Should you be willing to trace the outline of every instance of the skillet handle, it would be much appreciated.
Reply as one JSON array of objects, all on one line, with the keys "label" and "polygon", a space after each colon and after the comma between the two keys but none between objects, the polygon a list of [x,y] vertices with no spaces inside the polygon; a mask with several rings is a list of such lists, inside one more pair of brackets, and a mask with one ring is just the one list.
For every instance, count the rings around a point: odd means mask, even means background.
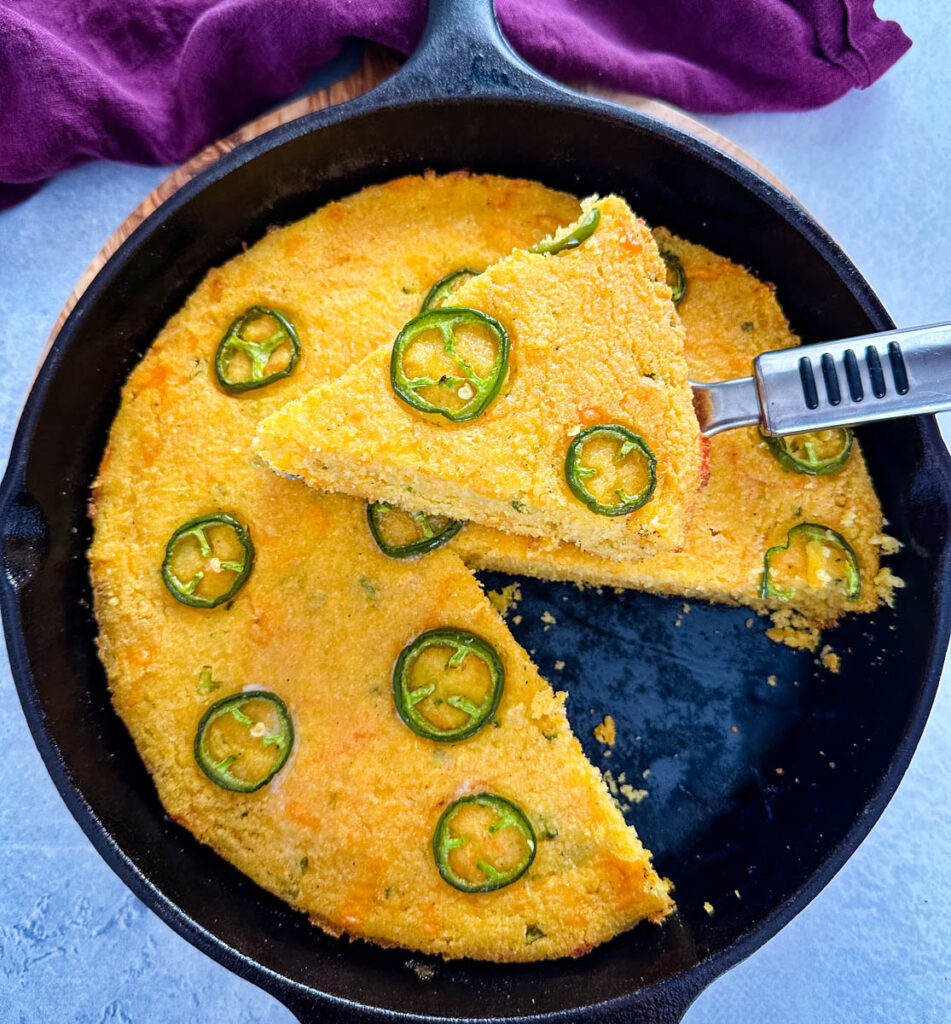
[{"label": "skillet handle", "polygon": [[417,49],[397,72],[373,91],[375,102],[415,102],[459,96],[483,96],[487,99],[524,96],[541,97],[552,92],[563,92],[563,87],[537,72],[514,51],[502,33],[496,17],[493,0],[429,0],[427,21]]}]

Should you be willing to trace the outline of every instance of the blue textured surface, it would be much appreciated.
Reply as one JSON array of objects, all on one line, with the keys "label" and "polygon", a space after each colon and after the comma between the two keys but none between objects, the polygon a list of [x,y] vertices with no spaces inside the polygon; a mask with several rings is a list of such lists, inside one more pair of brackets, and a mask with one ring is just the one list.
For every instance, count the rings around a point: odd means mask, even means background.
[{"label": "blue textured surface", "polygon": [[[78,1023],[220,1021],[236,1024],[286,1024],[294,1019],[280,1004],[200,954],[143,907],[101,861],[63,805],[34,749],[5,664],[0,669],[0,733],[6,737],[0,777],[0,1022],[74,1021]],[[946,678],[921,744],[900,789],[871,835],[824,892],[770,943],[707,990],[687,1013],[686,1024],[852,1024],[924,1024],[951,1021],[951,777],[945,763],[951,743],[951,689]],[[850,254],[900,325],[951,318],[951,204],[947,188],[950,32],[941,0],[879,0],[879,13],[898,18],[916,45],[878,85],[818,112],[709,118],[709,123],[753,153],[785,181]],[[63,175],[22,206],[0,216],[0,446],[4,456],[45,337],[75,281],[120,221],[168,171],[99,164]],[[352,51],[314,80],[318,84],[352,69]]]}]

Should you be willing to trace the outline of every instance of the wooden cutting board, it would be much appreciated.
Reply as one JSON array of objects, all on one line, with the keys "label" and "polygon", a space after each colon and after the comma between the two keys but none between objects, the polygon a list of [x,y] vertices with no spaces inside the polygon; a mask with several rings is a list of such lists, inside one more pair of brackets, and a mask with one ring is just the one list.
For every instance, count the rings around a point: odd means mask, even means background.
[{"label": "wooden cutting board", "polygon": [[[286,104],[246,124],[227,136],[209,145],[170,174],[132,211],[108,240],[74,287],[54,324],[46,348],[51,344],[78,300],[99,271],[118,248],[146,218],[188,181],[229,151],[267,131],[302,116],[360,96],[393,74],[402,62],[403,57],[382,47],[368,44],[360,69],[331,86]],[[670,123],[718,148],[744,164],[794,200],[791,191],[756,160],[734,143],[671,105],[637,95],[583,85],[577,87],[579,91],[626,105]]]}]

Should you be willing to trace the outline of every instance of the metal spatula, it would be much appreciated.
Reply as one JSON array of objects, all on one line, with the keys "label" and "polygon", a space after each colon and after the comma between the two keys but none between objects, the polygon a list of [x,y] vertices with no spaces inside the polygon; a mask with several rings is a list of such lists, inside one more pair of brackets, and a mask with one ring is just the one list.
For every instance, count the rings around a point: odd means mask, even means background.
[{"label": "metal spatula", "polygon": [[694,403],[702,433],[708,436],[740,426],[759,424],[764,433],[772,435],[792,434],[887,419],[951,410],[951,322],[763,353],[752,361],[753,376],[712,383],[692,382]]}]

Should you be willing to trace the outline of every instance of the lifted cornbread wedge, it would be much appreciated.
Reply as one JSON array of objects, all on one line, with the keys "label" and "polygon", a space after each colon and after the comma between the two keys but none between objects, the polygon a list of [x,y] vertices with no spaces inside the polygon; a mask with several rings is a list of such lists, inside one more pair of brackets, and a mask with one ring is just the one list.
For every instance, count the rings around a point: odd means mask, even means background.
[{"label": "lifted cornbread wedge", "polygon": [[[362,355],[357,344],[374,330],[397,330],[434,280],[462,263],[493,259],[551,228],[575,200],[527,182],[455,176],[400,179],[329,205],[305,220],[274,232],[208,275],[130,375],[93,493],[94,537],[89,556],[102,657],[116,710],[125,721],[170,815],[252,878],[332,932],[454,957],[516,962],[579,954],[645,918],[659,920],[672,909],[667,887],[572,734],[559,696],[540,677],[458,557],[444,548],[407,563],[384,556],[370,535],[363,503],[341,495],[321,495],[252,461],[248,449],[257,420]],[[457,742],[427,738],[404,723],[394,698],[393,673],[400,651],[433,628],[467,631],[492,648],[504,672],[502,690],[475,732]],[[227,393],[214,377],[215,350],[235,317],[253,305],[279,309],[300,335],[301,359],[293,373],[242,396]],[[448,668],[446,644],[426,656],[442,655],[448,694],[465,700],[414,704],[441,726],[456,727],[485,687],[478,657]],[[485,791],[518,806],[534,837],[532,841],[489,806],[455,802]],[[213,607],[203,587],[222,574],[226,599]],[[433,840],[441,820],[448,838],[438,864]],[[464,891],[446,880],[444,872],[484,891]],[[333,283],[315,298],[313,280]],[[365,295],[376,286],[380,295],[369,309]],[[409,667],[410,688],[422,685]]]},{"label": "lifted cornbread wedge", "polygon": [[[709,482],[699,496],[682,551],[623,561],[599,558],[570,545],[520,537],[468,524],[451,545],[472,566],[546,578],[574,580],[748,606],[759,611],[772,611],[777,624],[771,635],[792,645],[815,647],[820,630],[850,611],[870,612],[883,600],[889,602],[897,579],[880,566],[880,555],[897,545],[882,533],[882,514],[857,441],[840,469],[822,476],[793,472],[776,457],[754,427],[717,434],[711,441]],[[798,345],[778,304],[772,287],[723,257],[657,229],[654,235],[661,249],[678,257],[687,278],[686,296],[677,309],[686,331],[686,353],[692,379],[727,379],[748,374],[752,358],[759,352]],[[790,557],[804,560],[804,584],[791,599],[760,597],[765,553],[785,541],[789,530],[801,523],[821,524],[839,533],[854,549],[861,577],[861,594],[849,601],[844,587],[823,576],[827,544],[808,544],[808,538],[794,539]]]},{"label": "lifted cornbread wedge", "polygon": [[608,558],[635,557],[680,547],[701,480],[703,449],[687,380],[683,332],[671,301],[665,266],[649,230],[617,196],[584,200],[579,244],[548,254],[520,250],[457,287],[448,306],[433,309],[404,328],[395,343],[380,348],[333,382],[319,387],[261,423],[253,446],[277,472],[301,478],[314,486],[529,535],[569,541]]}]

